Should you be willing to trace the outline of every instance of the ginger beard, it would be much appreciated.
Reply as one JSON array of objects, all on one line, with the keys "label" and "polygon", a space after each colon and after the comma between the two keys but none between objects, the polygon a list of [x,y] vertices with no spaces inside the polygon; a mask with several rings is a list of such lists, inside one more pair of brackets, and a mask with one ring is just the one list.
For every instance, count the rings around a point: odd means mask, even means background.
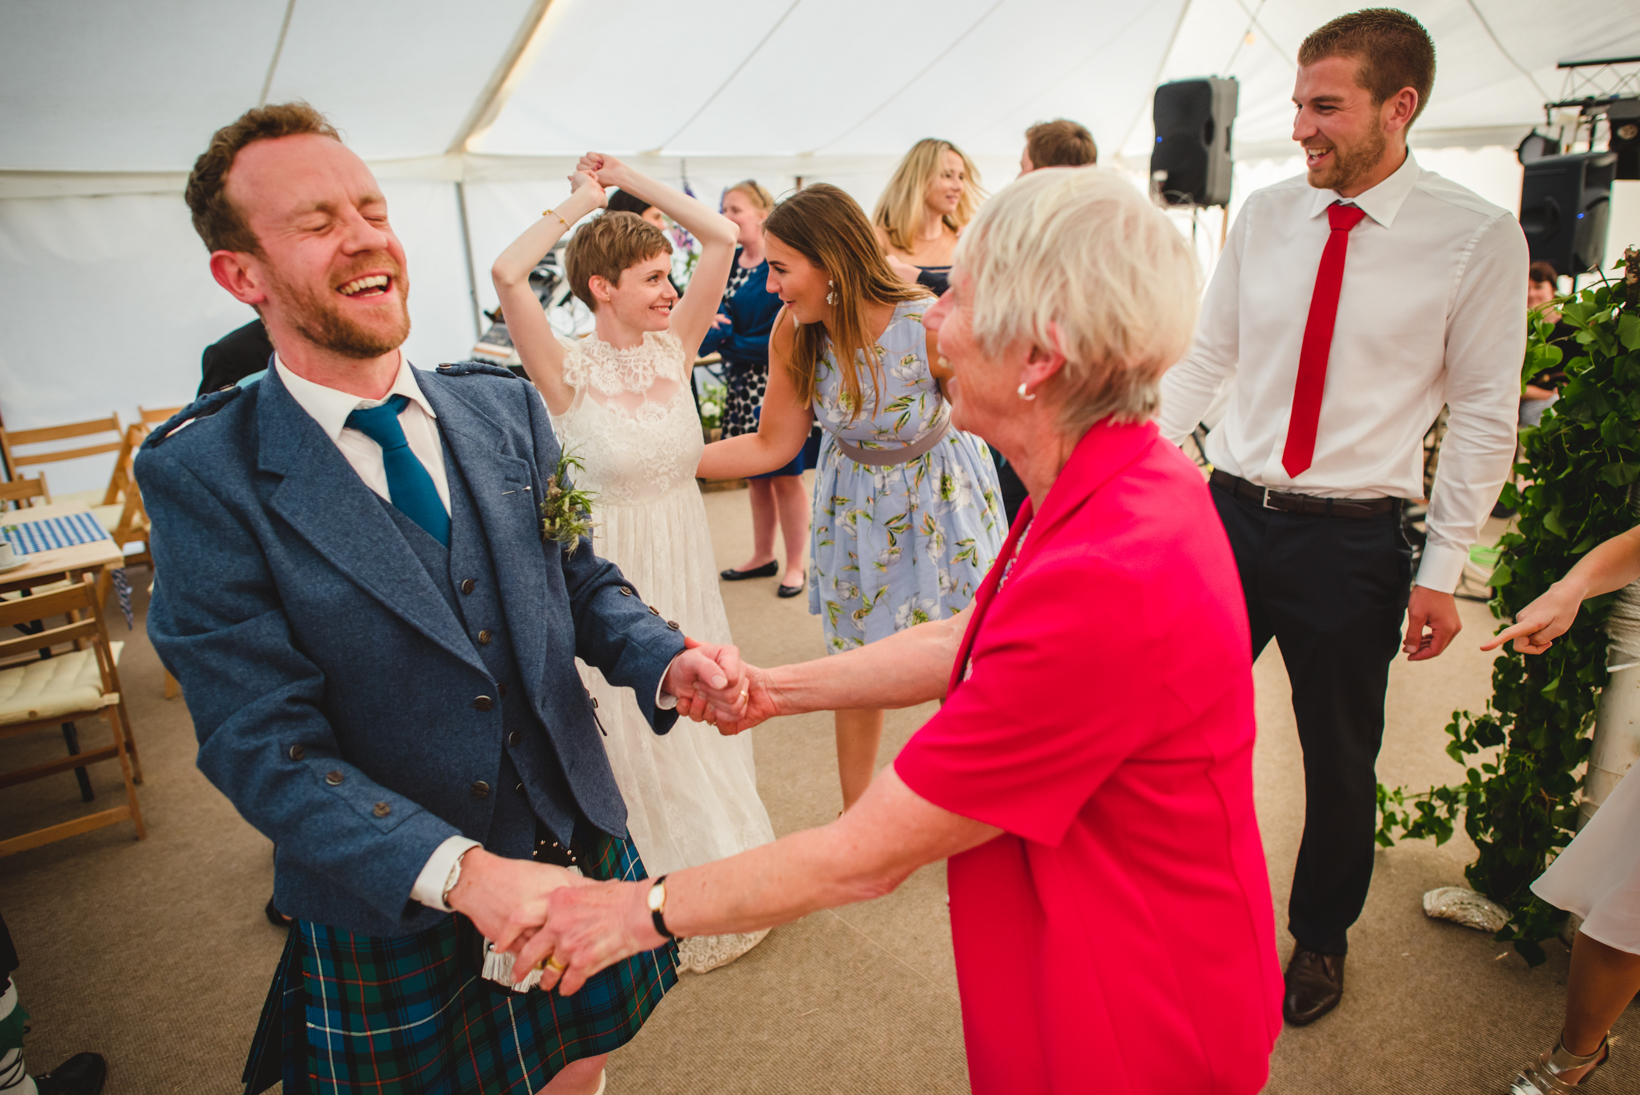
[{"label": "ginger beard", "polygon": [[1307,180],[1312,187],[1319,189],[1341,190],[1350,186],[1353,181],[1371,172],[1381,160],[1387,147],[1387,135],[1381,127],[1373,126],[1359,141],[1346,145],[1334,141],[1326,144],[1305,145],[1306,149],[1330,150],[1333,154],[1314,167],[1307,167]]},{"label": "ginger beard", "polygon": [[357,360],[375,359],[401,346],[408,336],[411,326],[407,308],[408,279],[402,268],[388,256],[373,256],[369,266],[338,284],[345,286],[365,272],[386,270],[390,279],[385,291],[367,288],[354,295],[368,300],[371,294],[394,298],[380,301],[363,316],[349,314],[338,288],[319,288],[283,278],[276,266],[268,266],[270,296],[277,298],[292,327],[306,340],[326,350]]}]

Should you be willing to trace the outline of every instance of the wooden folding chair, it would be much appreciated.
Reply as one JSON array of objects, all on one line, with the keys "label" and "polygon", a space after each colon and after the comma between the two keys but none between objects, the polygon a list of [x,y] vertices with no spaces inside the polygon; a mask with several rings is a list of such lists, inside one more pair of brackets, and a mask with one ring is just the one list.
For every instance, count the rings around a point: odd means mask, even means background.
[{"label": "wooden folding chair", "polygon": [[161,424],[173,417],[183,409],[184,405],[178,405],[173,407],[147,408],[139,405],[138,410],[142,424],[150,428]]},{"label": "wooden folding chair", "polygon": [[[117,414],[112,414],[107,418],[26,430],[0,430],[0,452],[12,478],[20,477],[20,469],[28,466],[70,460],[119,450],[125,442],[125,436]],[[66,440],[112,434],[101,442],[74,448],[50,448],[34,452],[39,446]],[[111,482],[109,492],[105,492],[103,504],[113,504],[117,499]],[[18,451],[25,448],[32,451]]]},{"label": "wooden folding chair", "polygon": [[[68,589],[0,603],[0,634],[63,615],[69,622],[0,641],[0,713],[0,741],[36,730],[97,716],[108,721],[114,739],[110,746],[0,774],[0,789],[111,759],[119,761],[126,797],[125,804],[70,821],[44,827],[0,842],[1,857],[127,820],[132,821],[138,840],[147,836],[134,789],[140,778],[129,717],[121,693],[117,662],[122,645],[109,641],[94,578],[90,574]],[[53,656],[41,657],[39,651],[50,648]]]},{"label": "wooden folding chair", "polygon": [[0,512],[9,507],[21,510],[43,504],[50,504],[51,499],[44,472],[32,478],[20,477],[8,482],[0,483]]}]

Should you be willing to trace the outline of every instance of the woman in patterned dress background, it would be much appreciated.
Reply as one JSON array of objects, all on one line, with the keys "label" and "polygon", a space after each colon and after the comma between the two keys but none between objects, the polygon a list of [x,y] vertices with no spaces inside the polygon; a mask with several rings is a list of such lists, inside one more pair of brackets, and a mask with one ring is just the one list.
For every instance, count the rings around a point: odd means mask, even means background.
[{"label": "woman in patterned dress background", "polygon": [[[817,183],[784,200],[764,222],[770,288],[785,303],[770,340],[770,374],[759,431],[707,446],[696,474],[706,478],[729,478],[777,468],[797,454],[817,417],[825,432],[816,473],[811,539],[810,611],[821,616],[828,653],[853,649],[927,620],[947,618],[967,607],[1000,547],[1004,529],[992,456],[978,439],[950,428],[944,383],[949,378],[921,318],[935,300],[926,290],[899,280],[888,266],[868,220],[853,199],[836,187]],[[842,710],[835,714],[840,781],[846,810],[872,780],[882,728],[882,710]]]},{"label": "woman in patterned dress background", "polygon": [[[753,179],[731,186],[724,194],[721,212],[738,226],[738,247],[720,310],[698,353],[703,356],[716,352],[723,357],[726,393],[721,424],[723,439],[756,432],[768,376],[768,339],[781,302],[767,287],[768,266],[764,254],[763,222],[775,205],[772,195]],[[753,555],[739,566],[719,572],[724,581],[782,576],[776,593],[783,598],[797,596],[805,590],[804,558],[809,532],[809,501],[800,478],[804,468],[800,458],[794,458],[787,466],[750,478],[748,491],[753,527]],[[775,557],[775,537],[777,524],[783,534],[786,556],[783,572]]]}]

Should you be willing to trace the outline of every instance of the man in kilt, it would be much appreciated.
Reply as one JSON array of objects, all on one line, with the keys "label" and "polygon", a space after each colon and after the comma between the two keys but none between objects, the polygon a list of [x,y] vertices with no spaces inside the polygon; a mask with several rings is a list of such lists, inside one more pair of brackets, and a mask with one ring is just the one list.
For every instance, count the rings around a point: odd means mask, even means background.
[{"label": "man in kilt", "polygon": [[688,645],[582,537],[556,537],[560,454],[537,393],[506,371],[472,363],[413,371],[398,349],[408,335],[406,260],[373,175],[316,110],[299,103],[256,108],[216,133],[188,180],[187,199],[218,283],[261,315],[276,352],[261,380],[207,395],[155,432],[136,459],[137,476],[152,518],[158,580],[148,626],[161,659],[182,683],[199,740],[199,767],[276,846],[274,904],[295,918],[243,1075],[249,1095],[283,1081],[285,1093],[581,1093],[601,1088],[604,1056],[633,1035],[676,977],[671,946],[622,962],[572,996],[515,986],[509,956],[488,953],[484,941],[542,921],[547,892],[589,878],[644,878],[576,656],[634,692],[657,733],[671,728],[676,698],[707,697],[731,710],[742,688],[734,648]]}]

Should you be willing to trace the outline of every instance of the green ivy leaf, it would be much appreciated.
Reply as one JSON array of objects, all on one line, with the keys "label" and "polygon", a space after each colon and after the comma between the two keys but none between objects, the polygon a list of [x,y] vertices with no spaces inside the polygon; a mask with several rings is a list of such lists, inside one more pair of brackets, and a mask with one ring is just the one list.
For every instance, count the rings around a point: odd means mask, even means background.
[{"label": "green ivy leaf", "polygon": [[[1380,786],[1377,844],[1390,848],[1397,839],[1449,839],[1459,822],[1476,847],[1476,859],[1464,871],[1470,884],[1508,909],[1510,920],[1496,938],[1509,941],[1530,964],[1545,960],[1541,942],[1555,936],[1566,915],[1530,893],[1530,884],[1575,833],[1580,771],[1588,756],[1597,695],[1606,681],[1604,624],[1616,595],[1591,598],[1569,630],[1545,654],[1527,658],[1506,646],[1493,663],[1492,697],[1482,712],[1455,711],[1446,727],[1448,756],[1460,767],[1462,781],[1416,793]],[[1490,609],[1500,619],[1511,618],[1544,592],[1594,546],[1635,526],[1629,497],[1640,481],[1640,309],[1625,311],[1619,290],[1601,284],[1556,303],[1576,337],[1563,367],[1569,379],[1539,428],[1522,431],[1517,473],[1528,486],[1506,488],[1503,497],[1519,514],[1517,528],[1499,538]],[[1522,371],[1527,377],[1558,357],[1547,341],[1552,326],[1540,315],[1530,316]]]}]

